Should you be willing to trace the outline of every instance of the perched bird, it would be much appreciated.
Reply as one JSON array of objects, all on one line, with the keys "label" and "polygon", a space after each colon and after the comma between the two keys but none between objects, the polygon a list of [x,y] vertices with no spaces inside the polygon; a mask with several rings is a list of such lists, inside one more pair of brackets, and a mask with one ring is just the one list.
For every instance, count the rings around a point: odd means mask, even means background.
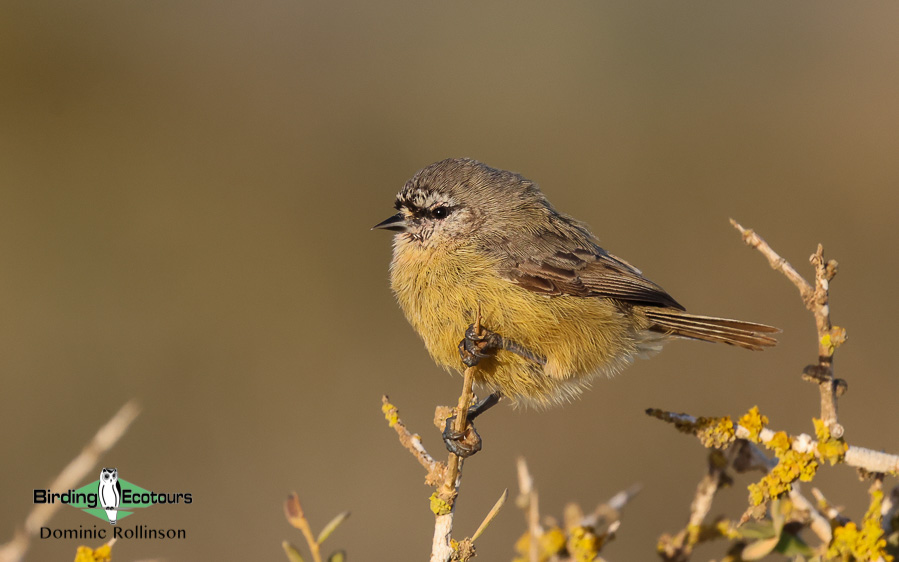
[{"label": "perched bird", "polygon": [[[395,205],[398,212],[373,228],[396,231],[390,274],[392,288],[408,321],[420,335],[433,359],[445,368],[459,370],[477,362],[476,383],[519,404],[546,406],[565,402],[581,393],[597,375],[613,375],[637,358],[653,355],[669,340],[682,338],[725,343],[758,351],[777,342],[769,334],[780,330],[766,325],[686,313],[683,306],[629,263],[605,251],[584,224],[555,210],[535,183],[513,172],[494,169],[472,159],[448,159],[429,165],[415,174],[398,193]],[[482,329],[472,326],[479,311]]]}]

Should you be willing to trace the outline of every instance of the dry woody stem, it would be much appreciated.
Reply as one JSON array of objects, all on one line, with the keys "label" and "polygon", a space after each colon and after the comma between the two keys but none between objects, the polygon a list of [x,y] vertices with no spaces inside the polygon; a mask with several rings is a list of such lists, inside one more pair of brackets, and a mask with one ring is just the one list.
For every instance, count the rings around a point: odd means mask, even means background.
[{"label": "dry woody stem", "polygon": [[[447,507],[441,510],[435,510],[435,528],[433,537],[431,562],[443,562],[451,559],[453,555],[452,536],[455,507],[455,502],[461,482],[463,458],[449,452],[446,471],[443,482],[436,497]],[[464,372],[463,390],[456,409],[453,430],[460,434],[466,429],[468,409],[472,402],[474,373],[478,367],[469,367]]]},{"label": "dry woody stem", "polygon": [[[891,454],[855,446],[848,446],[842,461],[846,465],[872,473],[899,474],[899,455]],[[683,428],[694,428],[698,431],[701,427],[700,419],[686,414],[669,412],[658,410],[647,410],[649,415]],[[808,434],[800,434],[790,440],[791,449],[799,453],[812,453],[819,457],[819,442],[815,440]],[[779,433],[765,427],[758,434],[758,440],[762,443],[769,443]],[[751,431],[735,422],[733,426],[734,436],[738,439],[748,439],[751,435]],[[687,430],[695,435],[697,431]]]},{"label": "dry woody stem", "polygon": [[821,397],[821,418],[834,438],[841,438],[845,429],[838,423],[836,398],[846,390],[846,382],[834,378],[833,357],[835,349],[847,340],[845,329],[833,326],[830,318],[829,295],[829,284],[838,271],[838,263],[834,260],[824,260],[823,247],[819,244],[815,253],[809,259],[815,271],[815,285],[813,286],[802,277],[791,264],[779,255],[759,236],[751,229],[747,229],[731,218],[731,223],[742,235],[743,241],[749,246],[756,249],[764,255],[773,269],[782,273],[796,286],[807,309],[813,313],[816,324],[818,339],[818,363],[805,368],[805,379],[818,384]]},{"label": "dry woody stem", "polygon": [[[894,560],[887,546],[899,544],[899,520],[894,519],[893,497],[884,498],[883,479],[885,474],[899,475],[899,456],[849,445],[843,440],[844,430],[837,418],[837,400],[847,389],[846,383],[834,376],[834,352],[846,339],[846,331],[830,322],[829,287],[839,268],[834,260],[825,260],[821,244],[809,258],[815,274],[814,283],[809,283],[756,233],[731,220],[746,244],[764,255],[773,269],[780,272],[796,286],[805,305],[815,319],[818,353],[817,362],[804,368],[803,378],[818,385],[820,395],[820,419],[813,419],[815,436],[774,431],[766,427],[769,420],[754,407],[737,421],[729,417],[701,418],[654,409],[647,410],[648,414],[673,424],[681,431],[694,434],[710,451],[709,471],[697,488],[687,527],[675,536],[664,535],[659,542],[659,552],[667,562],[687,561],[695,545],[706,540],[723,537],[736,541],[728,554],[742,560],[758,560],[775,551],[805,560]],[[854,466],[863,477],[873,477],[874,483],[869,491],[870,506],[861,523],[853,523],[830,504],[817,489],[811,489],[818,502],[812,503],[800,492],[800,481],[811,482],[820,466],[839,464]],[[739,472],[758,470],[765,474],[762,480],[749,486],[749,508],[738,522],[719,520],[712,524],[704,523],[712,500],[720,486],[728,478],[724,470],[730,466]],[[798,535],[804,527],[810,530],[821,542],[813,549]],[[754,527],[742,525],[752,518],[765,520]],[[774,452],[775,459],[768,458],[762,447]],[[892,493],[899,499],[899,487]]]},{"label": "dry woody stem", "polygon": [[[478,528],[473,537],[457,541],[452,538],[456,498],[461,484],[463,459],[452,453],[448,453],[448,459],[446,463],[434,459],[423,446],[420,436],[411,432],[399,417],[398,409],[390,403],[387,396],[382,396],[382,410],[390,426],[394,428],[401,444],[411,453],[427,472],[425,483],[437,489],[431,497],[431,509],[435,515],[435,525],[432,546],[431,562],[447,562],[451,560],[467,560],[474,555],[473,541],[482,534],[504,503],[507,492],[504,492]],[[463,390],[455,409],[438,407],[435,417],[435,425],[441,429],[449,416],[454,415],[453,430],[460,434],[465,432],[468,425],[467,414],[474,397],[472,387],[477,367],[470,367],[464,372]]]}]

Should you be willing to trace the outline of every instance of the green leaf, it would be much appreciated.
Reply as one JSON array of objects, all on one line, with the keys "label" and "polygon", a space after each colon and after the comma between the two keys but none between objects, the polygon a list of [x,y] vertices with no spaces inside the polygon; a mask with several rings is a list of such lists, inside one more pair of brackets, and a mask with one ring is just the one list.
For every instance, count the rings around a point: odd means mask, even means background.
[{"label": "green leaf", "polygon": [[330,555],[327,561],[330,562],[346,562],[346,552],[341,550],[342,551],[337,551]]},{"label": "green leaf", "polygon": [[778,544],[775,550],[789,557],[804,556],[809,557],[814,555],[814,551],[798,537],[789,533],[785,533]]},{"label": "green leaf", "polygon": [[317,544],[322,544],[337,528],[341,523],[349,517],[350,513],[348,510],[339,514],[328,523],[319,534],[316,540]]},{"label": "green leaf", "polygon": [[296,548],[292,544],[287,541],[283,541],[282,546],[288,558],[289,562],[304,562],[304,560]]},{"label": "green leaf", "polygon": [[749,522],[738,528],[738,530],[742,537],[749,539],[767,539],[778,536],[773,523],[769,520],[761,522]]}]

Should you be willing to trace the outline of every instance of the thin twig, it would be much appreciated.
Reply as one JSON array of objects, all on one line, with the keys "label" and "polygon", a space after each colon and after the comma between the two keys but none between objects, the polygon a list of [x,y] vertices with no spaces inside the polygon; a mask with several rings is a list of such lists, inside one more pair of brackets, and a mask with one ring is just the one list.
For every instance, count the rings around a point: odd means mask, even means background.
[{"label": "thin twig", "polygon": [[[700,530],[702,525],[711,509],[712,503],[720,487],[730,481],[725,471],[732,459],[727,459],[718,451],[710,451],[708,458],[708,470],[698,485],[691,504],[688,525],[674,537],[660,542],[660,548],[664,549],[664,560],[687,560],[700,539]],[[731,456],[736,455],[736,449],[731,447]]]},{"label": "thin twig", "polygon": [[766,257],[771,267],[785,275],[797,288],[807,309],[812,312],[815,319],[818,338],[818,363],[805,369],[805,378],[818,384],[821,398],[821,419],[829,429],[831,435],[836,438],[842,437],[845,429],[838,423],[837,410],[837,397],[845,391],[845,382],[834,378],[833,357],[835,349],[847,339],[845,330],[832,325],[830,317],[829,298],[829,283],[837,274],[838,266],[836,260],[824,260],[823,247],[819,244],[815,253],[809,259],[815,271],[815,282],[814,287],[798,273],[793,266],[778,254],[759,236],[751,229],[747,229],[731,218],[730,223],[742,234],[743,240],[748,246],[756,249]]},{"label": "thin twig", "polygon": [[[456,498],[461,484],[462,468],[464,459],[453,453],[449,453],[444,480],[437,493],[437,499],[447,507],[441,510],[435,511],[435,529],[432,544],[431,562],[444,562],[450,560],[453,550],[451,543]],[[471,366],[464,371],[463,388],[455,412],[455,418],[453,424],[453,431],[458,435],[464,435],[467,430],[475,431],[468,427],[468,411],[472,403],[474,378],[477,371],[477,366]],[[481,330],[481,309],[478,301],[475,323],[475,329],[478,334]]]},{"label": "thin twig", "polygon": [[428,472],[425,480],[428,485],[434,486],[443,481],[446,471],[446,464],[435,460],[424,447],[418,434],[411,433],[399,417],[398,409],[389,402],[388,396],[384,395],[382,399],[382,410],[390,426],[394,428],[402,445],[411,453]]},{"label": "thin twig", "polygon": [[296,492],[292,492],[285,502],[285,513],[289,522],[303,533],[309,547],[314,562],[322,562],[320,551],[320,544],[316,539],[309,523],[300,504],[298,496]]},{"label": "thin twig", "polygon": [[893,522],[899,515],[899,484],[892,489],[890,494],[884,496],[882,507],[882,526],[886,535],[888,535],[895,530],[899,530],[893,528]]},{"label": "thin twig", "polygon": [[797,287],[804,302],[809,308],[813,297],[814,290],[810,284],[797,272],[793,266],[778,254],[759,236],[751,229],[746,229],[736,221],[734,219],[730,219],[731,224],[742,234],[743,240],[747,245],[761,252],[768,260],[772,268],[782,273]]},{"label": "thin twig", "polygon": [[544,532],[539,522],[539,510],[538,495],[534,485],[534,481],[529,471],[525,458],[520,456],[517,461],[517,470],[520,493],[517,502],[520,508],[524,509],[526,516],[526,521],[529,535],[528,550],[529,562],[539,562],[539,540]]},{"label": "thin twig", "polygon": [[498,514],[508,497],[508,489],[505,489],[500,497],[488,513],[471,538],[472,543],[481,536],[488,526]]},{"label": "thin twig", "polygon": [[[443,483],[436,496],[449,508],[435,514],[435,529],[432,544],[431,562],[445,562],[451,559],[453,551],[451,544],[455,506],[455,502],[461,482],[463,458],[449,452],[446,472]],[[470,367],[465,370],[463,384],[463,390],[460,396],[455,414],[453,429],[457,434],[461,434],[466,430],[468,410],[472,402],[474,377],[477,367]]]},{"label": "thin twig", "polygon": [[[473,385],[474,377],[477,367],[469,367],[464,371],[463,389],[456,408],[453,429],[456,434],[461,435],[466,431],[468,423],[468,410],[471,405],[473,394]],[[451,452],[449,455],[447,472],[440,493],[441,499],[451,503],[455,498],[462,466],[463,459]]]},{"label": "thin twig", "polygon": [[817,488],[813,488],[812,493],[818,504],[819,510],[832,522],[834,526],[843,526],[850,522],[850,519],[842,514],[839,509],[829,502],[822,492]]},{"label": "thin twig", "polygon": [[821,541],[824,544],[829,544],[832,539],[832,530],[828,519],[822,515],[819,511],[801,492],[801,484],[795,481],[789,493],[789,496],[796,510],[807,513],[809,518],[809,527]]}]

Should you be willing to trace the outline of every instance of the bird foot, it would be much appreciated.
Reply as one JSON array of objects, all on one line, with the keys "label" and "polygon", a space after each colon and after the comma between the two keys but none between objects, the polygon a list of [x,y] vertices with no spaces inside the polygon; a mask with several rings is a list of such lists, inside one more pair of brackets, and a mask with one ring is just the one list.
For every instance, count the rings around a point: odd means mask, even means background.
[{"label": "bird foot", "polygon": [[445,444],[448,451],[463,459],[471,456],[481,450],[482,446],[482,441],[473,424],[468,423],[465,429],[461,432],[454,431],[453,426],[456,416],[452,416],[446,420],[446,424],[442,436]]},{"label": "bird foot", "polygon": [[455,431],[453,426],[457,416],[447,418],[442,436],[448,451],[464,459],[480,451],[482,446],[482,441],[473,424],[474,419],[498,403],[501,397],[500,392],[494,392],[468,409],[466,418],[467,422],[465,429],[460,432]]},{"label": "bird foot", "polygon": [[477,365],[482,359],[494,356],[498,350],[503,348],[503,339],[500,335],[481,326],[479,329],[475,327],[475,324],[471,324],[466,331],[464,339],[461,340],[458,346],[460,357],[462,361],[466,366],[471,367]]}]

